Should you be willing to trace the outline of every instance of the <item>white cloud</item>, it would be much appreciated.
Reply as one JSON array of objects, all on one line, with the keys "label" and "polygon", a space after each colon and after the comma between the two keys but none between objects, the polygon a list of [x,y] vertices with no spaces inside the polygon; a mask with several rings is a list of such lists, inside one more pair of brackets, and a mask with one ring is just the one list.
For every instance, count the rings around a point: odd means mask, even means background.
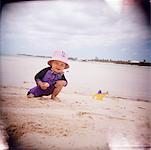
[{"label": "white cloud", "polygon": [[[131,19],[130,20],[131,16],[114,13],[114,12],[103,0],[87,1],[76,1],[39,1],[16,3],[4,7],[2,17],[2,48],[5,49],[6,42],[10,44],[10,48],[19,53],[18,51],[21,47],[23,51],[29,53],[32,51],[36,50],[36,53],[42,53],[49,54],[51,49],[67,49],[72,54],[79,56],[86,54],[90,56],[94,53],[93,55],[99,55],[98,50],[102,50],[101,55],[104,51],[104,55],[109,55],[109,56],[113,53],[118,53],[115,47],[119,47],[123,44],[124,46],[120,49],[126,49],[126,43],[133,43],[133,44],[137,41],[146,40],[148,31],[146,29],[142,24],[139,24]],[[88,53],[84,53],[87,51],[92,51]],[[81,49],[84,51],[81,54]]]}]

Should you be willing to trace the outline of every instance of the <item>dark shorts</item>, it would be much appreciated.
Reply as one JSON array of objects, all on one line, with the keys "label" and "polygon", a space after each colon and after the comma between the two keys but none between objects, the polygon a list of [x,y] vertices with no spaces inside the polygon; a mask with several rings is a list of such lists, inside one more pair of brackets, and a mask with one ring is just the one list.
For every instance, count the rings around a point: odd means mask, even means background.
[{"label": "dark shorts", "polygon": [[33,88],[28,91],[27,95],[32,94],[36,97],[45,96],[47,96],[53,93],[55,87],[53,86],[51,86],[45,90],[43,90],[38,86],[37,86]]}]

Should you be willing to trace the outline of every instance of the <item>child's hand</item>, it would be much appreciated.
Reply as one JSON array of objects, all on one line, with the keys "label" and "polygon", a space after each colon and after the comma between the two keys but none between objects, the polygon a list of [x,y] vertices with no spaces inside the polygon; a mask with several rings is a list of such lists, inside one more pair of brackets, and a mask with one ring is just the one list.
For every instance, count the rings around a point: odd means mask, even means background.
[{"label": "child's hand", "polygon": [[40,82],[42,81],[38,82],[38,84],[42,90],[45,90],[50,86],[49,83],[45,82]]},{"label": "child's hand", "polygon": [[66,85],[67,84],[66,81],[62,80],[57,80],[59,81],[56,81],[55,87],[57,87],[62,86],[62,87]]},{"label": "child's hand", "polygon": [[40,89],[46,90],[49,86],[50,85],[46,82],[43,82],[40,87],[42,88]]}]

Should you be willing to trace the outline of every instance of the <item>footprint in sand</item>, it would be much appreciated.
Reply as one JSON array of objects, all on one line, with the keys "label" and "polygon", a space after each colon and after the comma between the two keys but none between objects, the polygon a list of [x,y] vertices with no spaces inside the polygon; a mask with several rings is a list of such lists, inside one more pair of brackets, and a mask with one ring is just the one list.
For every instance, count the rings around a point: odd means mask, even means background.
[{"label": "footprint in sand", "polygon": [[50,136],[68,136],[69,134],[69,129],[67,129],[60,127],[52,125],[48,126],[44,126],[41,124],[35,122],[29,121],[31,122],[27,122],[22,125],[22,129],[24,132],[25,133],[30,132],[34,132],[39,133],[46,134]]},{"label": "footprint in sand", "polygon": [[24,130],[29,130],[36,131],[38,129],[42,129],[42,128],[41,124],[37,123],[30,121],[32,122],[29,122],[23,123],[22,128]]},{"label": "footprint in sand", "polygon": [[145,108],[139,106],[138,108],[137,106],[137,108],[145,110]]},{"label": "footprint in sand", "polygon": [[17,130],[17,126],[14,124],[12,124],[6,128],[7,131],[9,135],[15,135],[15,134]]},{"label": "footprint in sand", "polygon": [[92,114],[89,112],[79,112],[78,115],[81,116],[89,114]]},{"label": "footprint in sand", "polygon": [[11,137],[15,137],[15,139],[17,139],[25,133],[23,132],[22,131],[21,127],[16,125],[17,124],[12,124],[6,128],[6,130],[9,136]]},{"label": "footprint in sand", "polygon": [[79,112],[77,115],[81,117],[84,116],[88,117],[88,118],[92,119],[94,118],[90,115],[93,115],[89,112]]},{"label": "footprint in sand", "polygon": [[107,110],[112,110],[109,108],[104,108]]}]

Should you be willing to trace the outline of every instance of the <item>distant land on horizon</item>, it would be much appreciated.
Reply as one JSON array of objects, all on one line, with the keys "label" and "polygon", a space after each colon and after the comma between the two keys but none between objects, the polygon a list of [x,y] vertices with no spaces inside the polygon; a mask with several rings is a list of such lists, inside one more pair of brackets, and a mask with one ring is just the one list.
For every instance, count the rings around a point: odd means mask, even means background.
[{"label": "distant land on horizon", "polygon": [[[87,62],[91,62],[89,61],[93,62],[91,61],[96,62],[110,63],[121,64],[127,64],[131,65],[146,66],[151,66],[151,62],[146,62],[146,60],[142,61],[129,60],[127,61],[119,60],[105,59],[100,59],[96,57],[97,58],[91,59],[79,59],[76,57],[77,58],[69,57],[69,60],[78,61]],[[51,58],[53,57],[49,56],[35,55],[27,54],[16,54],[20,56],[35,57],[47,58]]]},{"label": "distant land on horizon", "polygon": [[37,55],[25,54],[18,54],[16,55],[27,56],[32,57],[36,57],[49,58],[53,58],[50,56]]}]

